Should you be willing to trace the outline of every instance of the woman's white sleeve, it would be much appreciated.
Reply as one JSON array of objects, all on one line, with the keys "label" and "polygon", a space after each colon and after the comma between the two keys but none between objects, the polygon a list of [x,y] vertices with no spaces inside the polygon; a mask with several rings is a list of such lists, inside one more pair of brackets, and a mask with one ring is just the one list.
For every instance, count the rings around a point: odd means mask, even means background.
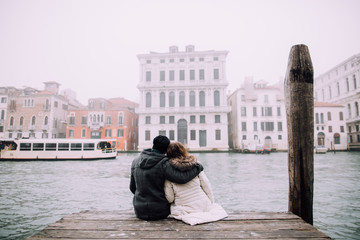
[{"label": "woman's white sleeve", "polygon": [[200,183],[201,186],[204,191],[209,198],[212,203],[214,203],[214,198],[213,193],[212,191],[210,182],[207,177],[205,173],[204,172],[203,170],[199,175]]},{"label": "woman's white sleeve", "polygon": [[165,179],[164,189],[166,198],[170,204],[171,203],[174,202],[175,196],[174,192],[173,185],[170,181],[166,180]]}]

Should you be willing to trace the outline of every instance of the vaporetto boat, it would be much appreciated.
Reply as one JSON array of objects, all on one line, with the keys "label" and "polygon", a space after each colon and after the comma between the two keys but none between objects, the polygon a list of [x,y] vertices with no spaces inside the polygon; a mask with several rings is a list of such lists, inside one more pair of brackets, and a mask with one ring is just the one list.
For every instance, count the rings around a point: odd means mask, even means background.
[{"label": "vaporetto boat", "polygon": [[107,159],[116,158],[117,151],[111,144],[116,140],[109,139],[13,139],[0,139],[0,159],[3,160],[84,160]]}]

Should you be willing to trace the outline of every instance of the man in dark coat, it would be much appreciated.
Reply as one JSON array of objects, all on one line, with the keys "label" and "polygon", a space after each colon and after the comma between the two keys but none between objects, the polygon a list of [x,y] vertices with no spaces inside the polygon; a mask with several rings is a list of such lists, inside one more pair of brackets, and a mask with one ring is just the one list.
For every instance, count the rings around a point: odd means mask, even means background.
[{"label": "man in dark coat", "polygon": [[170,141],[166,136],[160,136],[154,137],[152,149],[144,149],[137,158],[133,160],[131,170],[130,190],[134,194],[133,203],[136,216],[141,219],[146,220],[152,220],[165,219],[170,213],[170,205],[165,197],[164,186],[165,179],[177,183],[182,184],[186,183],[198,175],[203,169],[202,165],[198,164],[193,167],[191,171],[181,171],[171,166],[165,154]]}]

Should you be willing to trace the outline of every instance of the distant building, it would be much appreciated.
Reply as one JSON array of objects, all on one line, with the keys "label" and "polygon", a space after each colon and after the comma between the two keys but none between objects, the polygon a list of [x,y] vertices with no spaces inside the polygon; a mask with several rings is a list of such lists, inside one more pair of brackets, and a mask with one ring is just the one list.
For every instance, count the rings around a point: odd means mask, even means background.
[{"label": "distant building", "polygon": [[314,146],[324,146],[330,150],[344,150],[348,149],[346,129],[346,124],[344,116],[345,109],[344,105],[321,102],[315,102],[314,105],[314,139]]},{"label": "distant building", "polygon": [[360,150],[360,114],[359,110],[360,94],[360,53],[347,59],[326,72],[315,78],[314,89],[316,101],[333,103],[345,106],[345,111],[344,116],[346,123],[347,141],[349,144],[350,150]]},{"label": "distant building", "polygon": [[6,129],[7,129],[5,124],[6,122],[8,104],[9,100],[8,101],[9,95],[18,90],[12,87],[0,87],[0,138],[5,138],[6,136]]},{"label": "distant building", "polygon": [[119,151],[128,150],[137,150],[138,138],[137,134],[138,130],[138,117],[135,111],[137,104],[123,98],[113,98],[111,99],[97,98],[95,99],[89,99],[88,106],[80,109],[69,109],[67,119],[67,138],[91,138],[114,139],[114,145]]},{"label": "distant building", "polygon": [[226,89],[227,85],[225,65],[228,51],[195,51],[194,45],[187,45],[185,51],[179,51],[177,46],[171,46],[168,53],[159,53],[141,54],[137,55],[140,63],[140,80],[138,87],[140,94],[140,104],[136,111],[139,115],[139,149],[151,148],[153,137],[159,135],[167,135],[171,141],[179,141],[191,150],[228,150],[228,137],[227,114],[230,110],[226,102]]},{"label": "distant building", "polygon": [[59,86],[58,82],[45,82],[45,89],[41,91],[30,87],[25,88],[20,90],[18,89],[8,92],[7,109],[5,125],[6,131],[5,138],[21,138],[25,137],[34,138],[65,138],[66,134],[66,120],[68,105],[68,100],[63,96],[58,94]]},{"label": "distant building", "polygon": [[287,150],[288,146],[287,141],[287,136],[286,113],[284,101],[284,90],[282,82],[274,85],[270,85],[265,81],[260,81],[254,82],[252,77],[247,77],[242,86],[233,92],[227,99],[228,104],[231,108],[231,112],[229,114],[229,145],[231,149],[242,151],[250,146],[257,144],[261,144],[265,147],[274,150]]}]

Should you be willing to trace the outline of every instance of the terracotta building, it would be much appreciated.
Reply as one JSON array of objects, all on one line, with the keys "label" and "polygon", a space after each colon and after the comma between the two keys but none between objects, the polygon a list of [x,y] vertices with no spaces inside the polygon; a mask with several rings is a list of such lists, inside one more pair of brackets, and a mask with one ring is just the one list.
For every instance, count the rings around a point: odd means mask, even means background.
[{"label": "terracotta building", "polygon": [[[56,82],[51,81],[49,82],[44,82],[45,86],[44,90],[39,90],[29,87],[22,89],[13,89],[7,92],[7,98],[6,100],[7,108],[4,115],[4,126],[5,124],[4,137],[7,138],[65,138],[66,132],[66,122],[67,110],[70,105],[69,103],[69,99],[58,93],[60,84]],[[78,105],[72,105],[75,109]]]},{"label": "terracotta building", "polygon": [[137,103],[121,98],[103,99],[105,98],[96,98],[94,99],[89,99],[88,106],[80,109],[69,109],[67,119],[67,125],[66,138],[89,138],[114,139],[113,145],[120,151],[127,150],[136,150],[138,143],[138,115],[134,113],[137,106]]}]

